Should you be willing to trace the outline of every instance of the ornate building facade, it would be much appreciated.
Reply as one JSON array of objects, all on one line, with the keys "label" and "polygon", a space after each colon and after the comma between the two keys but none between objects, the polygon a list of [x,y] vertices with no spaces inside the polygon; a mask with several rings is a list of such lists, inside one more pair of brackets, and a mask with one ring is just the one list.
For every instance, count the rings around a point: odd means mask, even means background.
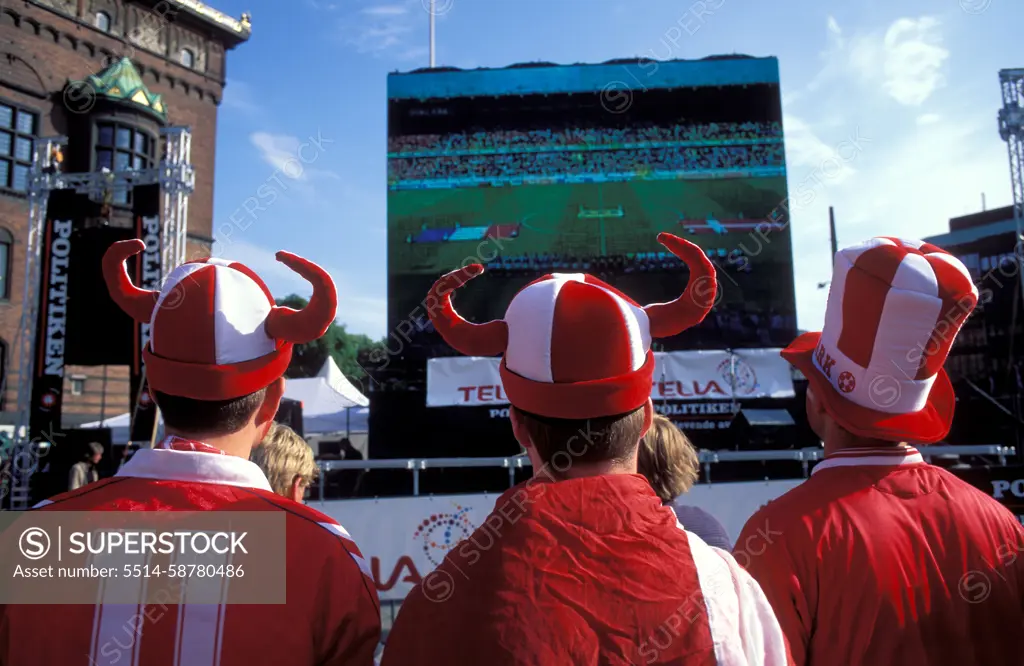
[{"label": "ornate building facade", "polygon": [[[188,126],[192,133],[191,161],[195,169],[195,189],[189,203],[187,256],[205,254],[212,246],[214,173],[217,112],[225,87],[227,52],[246,41],[252,33],[248,15],[236,20],[196,0],[22,0],[0,4],[0,378],[0,423],[13,423],[18,383],[15,337],[21,313],[29,207],[26,193],[35,140],[41,137],[68,136],[70,142],[64,170],[73,172],[148,168],[160,160],[159,129],[166,126]],[[129,411],[129,375],[127,366],[67,366],[64,379],[64,427],[71,427]],[[120,193],[113,198],[108,223],[117,226],[131,224],[130,194]]]}]

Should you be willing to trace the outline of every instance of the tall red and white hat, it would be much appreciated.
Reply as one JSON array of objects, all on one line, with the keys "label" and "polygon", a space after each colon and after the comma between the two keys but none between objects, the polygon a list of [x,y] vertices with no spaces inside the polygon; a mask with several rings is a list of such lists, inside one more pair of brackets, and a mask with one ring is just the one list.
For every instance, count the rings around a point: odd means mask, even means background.
[{"label": "tall red and white hat", "polygon": [[276,258],[311,283],[314,289],[308,305],[300,311],[276,305],[266,285],[254,272],[239,262],[211,258],[189,261],[173,269],[159,292],[136,288],[127,272],[126,260],[146,248],[141,239],[117,242],[107,250],[103,260],[104,278],[113,300],[137,322],[150,324],[150,341],[143,353],[149,386],[158,393],[209,401],[227,400],[247,395],[265,387],[283,375],[291,360],[293,345],[312,341],[323,335],[334,320],[337,308],[337,290],[330,276],[316,264],[288,252],[278,252]]},{"label": "tall red and white hat", "polygon": [[481,324],[470,323],[457,313],[451,303],[451,292],[484,271],[481,265],[468,266],[445,275],[436,282],[427,298],[428,312],[435,328],[454,349],[472,357],[503,354],[500,372],[505,393],[512,405],[527,412],[550,418],[581,419],[623,414],[641,407],[650,397],[655,362],[651,347],[652,338],[670,337],[700,323],[715,303],[716,284],[714,268],[700,248],[671,234],[661,233],[657,240],[690,267],[689,281],[683,294],[672,302],[642,306],[615,288],[587,274],[548,274],[532,282],[518,292],[509,305],[504,319]]},{"label": "tall red and white hat", "polygon": [[978,302],[978,293],[965,266],[958,259],[931,243],[880,236],[836,254],[823,331],[801,335],[781,354],[804,373],[829,414],[845,429],[857,435],[890,441],[937,442],[949,433],[956,400],[944,364],[955,337]]}]

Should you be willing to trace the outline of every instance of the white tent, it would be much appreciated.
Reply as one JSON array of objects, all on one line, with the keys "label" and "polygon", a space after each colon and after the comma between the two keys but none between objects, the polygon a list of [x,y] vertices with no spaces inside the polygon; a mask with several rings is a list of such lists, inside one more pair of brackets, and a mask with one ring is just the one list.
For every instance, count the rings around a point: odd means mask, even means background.
[{"label": "white tent", "polygon": [[369,400],[344,377],[333,358],[329,357],[316,377],[286,380],[285,397],[302,402],[304,418],[310,416],[320,416],[338,413],[350,407],[368,407]]},{"label": "white tent", "polygon": [[368,423],[369,409],[365,407],[353,407],[336,413],[314,416],[303,415],[304,428],[307,434],[334,433],[361,434],[368,432]]},{"label": "white tent", "polygon": [[[367,432],[368,409],[369,401],[342,373],[332,358],[328,358],[316,377],[286,380],[285,397],[302,403],[303,415],[303,427],[306,435],[341,432],[356,433]],[[101,421],[83,424],[82,428],[112,428],[112,443],[126,443],[129,437],[130,415],[127,413]],[[162,430],[163,423],[161,419],[159,425]]]},{"label": "white tent", "polygon": [[333,359],[329,356],[316,377],[290,380],[286,382],[285,397],[302,403],[304,429],[307,435],[320,433],[343,432],[350,433],[367,431],[368,408],[369,401],[342,373]]}]

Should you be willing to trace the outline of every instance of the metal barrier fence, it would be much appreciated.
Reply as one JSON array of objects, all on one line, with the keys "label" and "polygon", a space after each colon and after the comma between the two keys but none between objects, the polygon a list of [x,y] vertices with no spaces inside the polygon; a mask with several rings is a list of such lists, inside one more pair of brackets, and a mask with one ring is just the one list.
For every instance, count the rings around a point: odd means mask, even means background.
[{"label": "metal barrier fence", "polygon": [[[533,466],[526,455],[506,457],[470,458],[441,458],[329,461],[317,461],[322,473],[344,470],[372,470],[376,469],[409,470],[413,477],[413,496],[420,496],[420,472],[429,469],[454,468],[507,468],[509,477],[509,487],[515,486],[515,474],[517,470]],[[741,462],[793,461],[802,463],[804,479],[809,475],[810,464],[824,459],[824,451],[821,447],[789,450],[731,451],[699,451],[699,459],[704,468],[706,483],[711,483],[711,465],[722,463]],[[976,445],[972,446],[944,446],[922,447],[918,450],[927,461],[937,456],[987,456],[996,457],[1001,465],[1007,465],[1007,459],[1015,455],[1014,447],[998,445]],[[319,483],[319,501],[324,501],[325,483]]]}]

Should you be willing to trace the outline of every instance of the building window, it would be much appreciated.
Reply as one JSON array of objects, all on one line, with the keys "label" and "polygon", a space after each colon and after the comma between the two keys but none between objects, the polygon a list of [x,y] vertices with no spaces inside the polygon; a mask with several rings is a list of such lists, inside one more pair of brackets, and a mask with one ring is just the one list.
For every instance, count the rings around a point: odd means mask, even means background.
[{"label": "building window", "polygon": [[70,384],[71,394],[75,396],[79,396],[83,395],[85,387],[86,377],[82,375],[72,375],[70,379]]},{"label": "building window", "polygon": [[13,235],[7,230],[0,227],[0,300],[8,300],[10,297],[10,280],[11,258],[13,243]]},{"label": "building window", "polygon": [[111,18],[109,14],[101,11],[96,13],[95,20],[95,27],[104,32],[109,32],[111,28]]},{"label": "building window", "polygon": [[180,54],[180,63],[184,66],[190,69],[194,67],[195,59],[195,54],[191,50],[187,48],[182,48]]},{"label": "building window", "polygon": [[[96,124],[95,171],[104,168],[114,171],[142,170],[152,168],[156,158],[156,140],[151,134],[132,126],[114,122],[100,122]],[[113,203],[121,205],[130,205],[130,193],[122,190],[114,192]]]},{"label": "building window", "polygon": [[33,157],[34,140],[38,129],[38,113],[9,104],[0,101],[0,188],[23,192],[27,190]]}]

